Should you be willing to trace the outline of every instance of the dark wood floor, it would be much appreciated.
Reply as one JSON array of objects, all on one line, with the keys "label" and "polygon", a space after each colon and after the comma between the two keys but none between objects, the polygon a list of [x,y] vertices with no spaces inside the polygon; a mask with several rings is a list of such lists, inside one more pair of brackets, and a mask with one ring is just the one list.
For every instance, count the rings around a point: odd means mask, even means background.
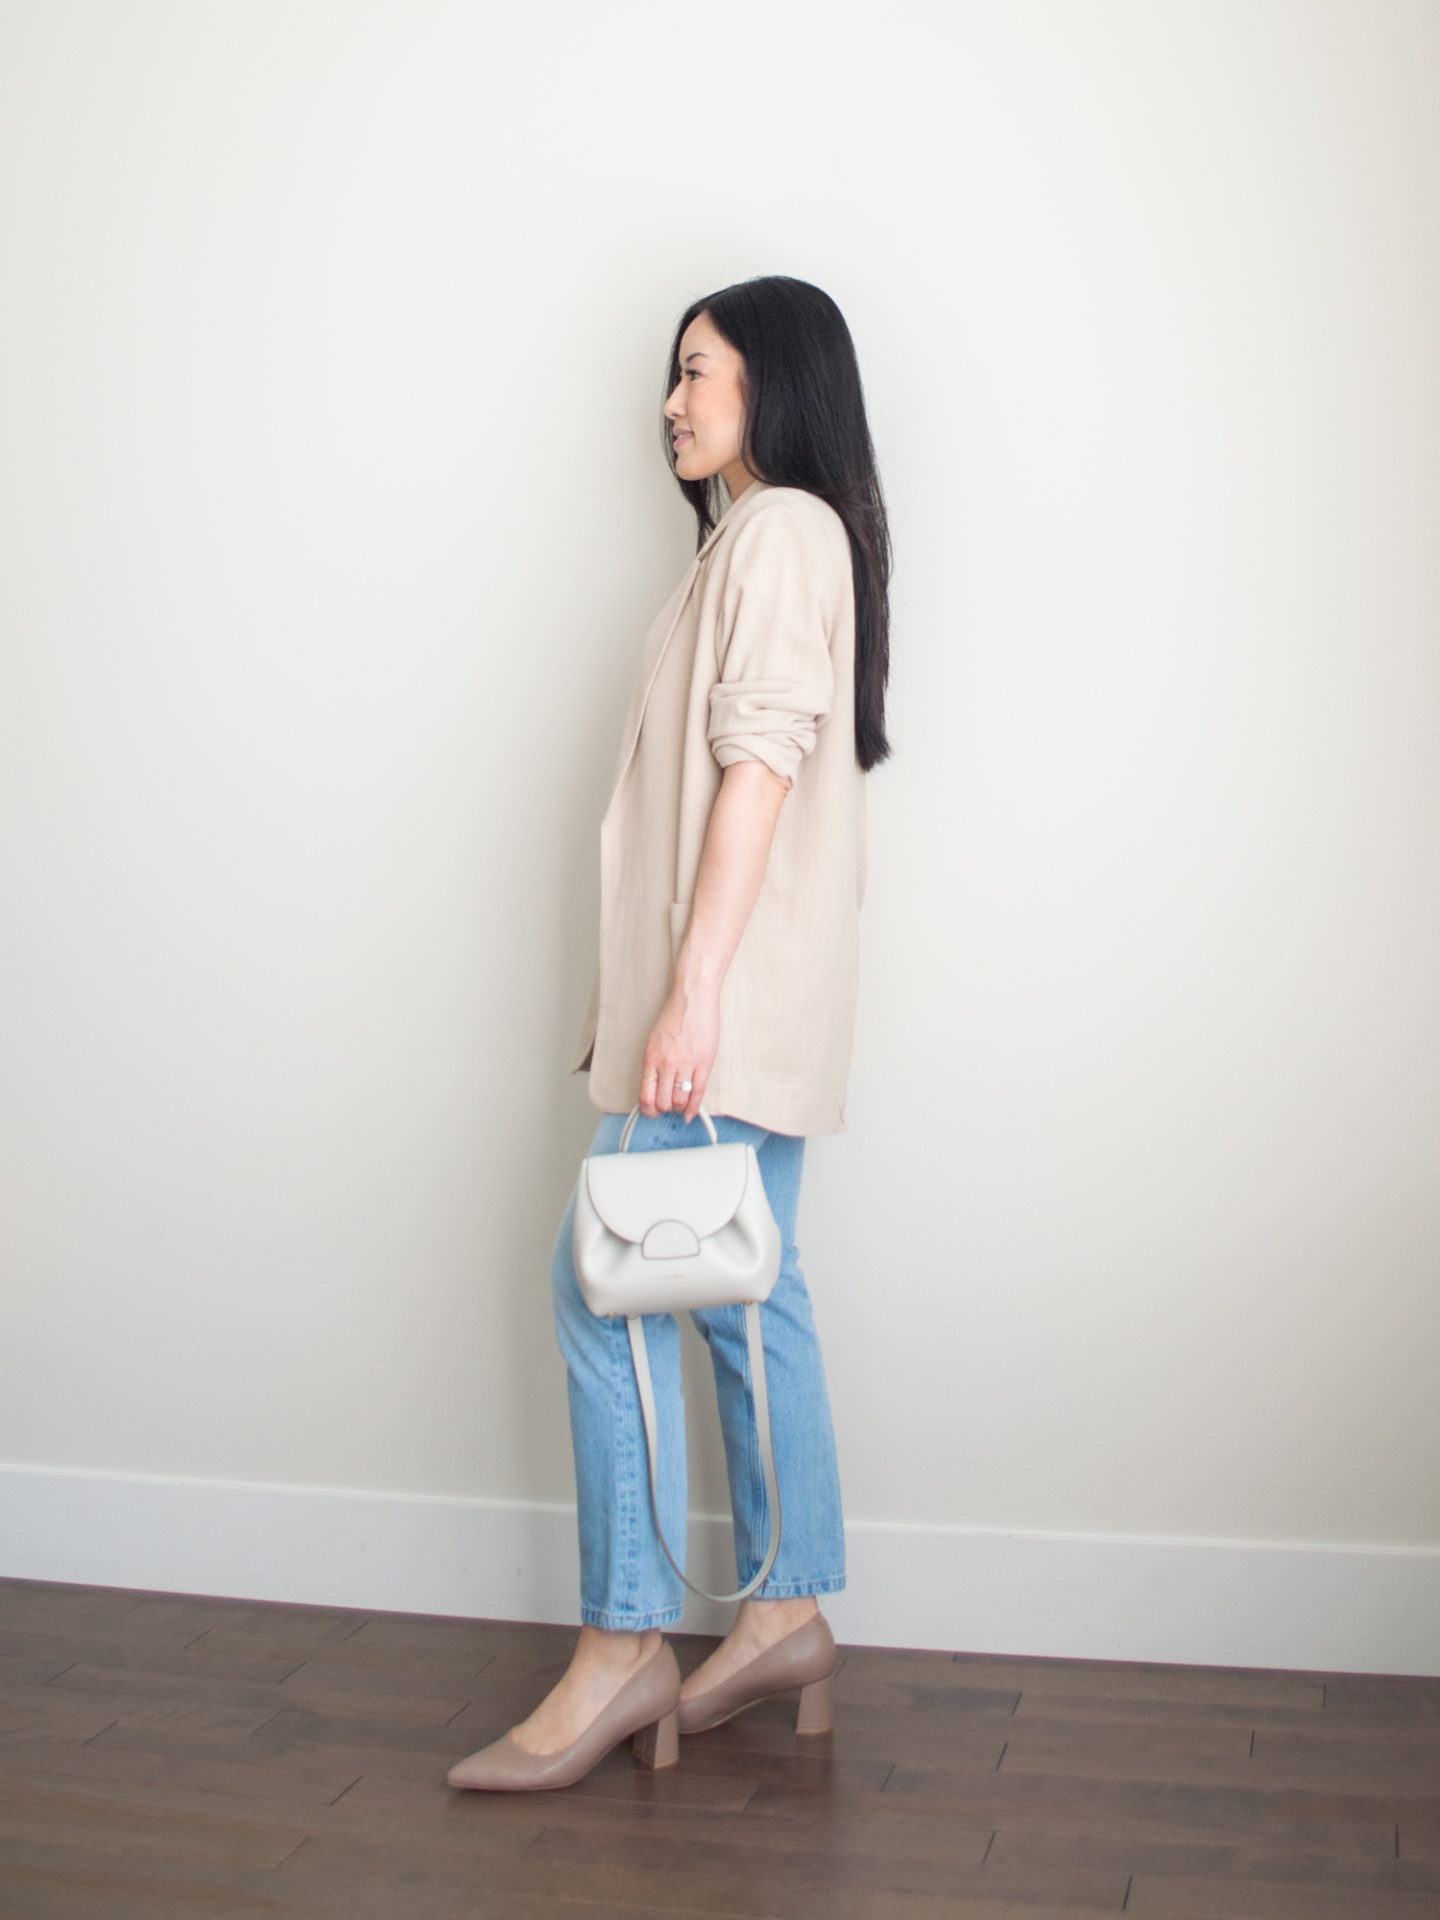
[{"label": "dark wood floor", "polygon": [[[634,1916],[744,1916],[746,1920],[1013,1920],[1123,1912],[1202,1920],[1440,1920],[1440,1680],[842,1648],[833,1734],[795,1743],[793,1695],[752,1708],[726,1727],[683,1739],[679,1767],[655,1774],[636,1767],[626,1744],[571,1790],[533,1794],[464,1794],[444,1785],[446,1767],[525,1716],[568,1662],[575,1629],[238,1601],[21,1581],[0,1581],[0,1920],[294,1919],[306,1915],[371,1920],[634,1920]],[[683,1671],[698,1663],[713,1641],[673,1636]]]}]

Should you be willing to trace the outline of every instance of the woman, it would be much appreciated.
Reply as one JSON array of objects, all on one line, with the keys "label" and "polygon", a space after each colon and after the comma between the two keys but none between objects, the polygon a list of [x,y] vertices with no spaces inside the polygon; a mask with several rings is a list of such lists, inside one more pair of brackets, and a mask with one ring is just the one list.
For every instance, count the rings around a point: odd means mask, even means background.
[{"label": "woman", "polygon": [[[730,1634],[684,1682],[662,1629],[682,1618],[683,1586],[663,1556],[649,1505],[645,1438],[624,1319],[593,1316],[581,1297],[572,1264],[573,1195],[558,1235],[552,1271],[557,1334],[565,1358],[577,1480],[582,1592],[580,1638],[568,1671],[525,1722],[449,1771],[452,1786],[515,1790],[571,1785],[628,1736],[645,1764],[670,1765],[682,1734],[716,1726],[758,1698],[802,1687],[798,1731],[827,1731],[835,1644],[816,1597],[845,1586],[843,1516],[823,1363],[793,1239],[806,1135],[843,1131],[855,996],[858,911],[864,887],[864,773],[885,757],[889,546],[853,343],[835,302],[807,282],[770,276],[737,284],[693,304],[676,329],[664,409],[669,463],[698,518],[698,554],[647,636],[602,831],[600,963],[574,1070],[585,1070],[601,1118],[590,1153],[615,1152],[628,1111],[639,1104],[633,1151],[703,1145],[695,1119],[703,1100],[722,1140],[753,1142],[784,1246],[780,1276],[760,1309],[783,1523],[780,1551],[760,1593],[742,1603]],[[726,1451],[741,1585],[761,1566],[769,1525],[748,1376],[743,1306],[693,1312],[712,1359]],[[687,1489],[678,1325],[672,1314],[644,1316],[660,1433],[659,1508],[667,1538],[684,1543]]]}]

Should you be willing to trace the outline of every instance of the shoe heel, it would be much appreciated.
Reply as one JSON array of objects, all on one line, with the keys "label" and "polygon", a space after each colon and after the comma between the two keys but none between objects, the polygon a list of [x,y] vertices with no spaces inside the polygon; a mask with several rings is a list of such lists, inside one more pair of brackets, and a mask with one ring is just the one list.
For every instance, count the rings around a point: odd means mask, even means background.
[{"label": "shoe heel", "polygon": [[673,1710],[657,1721],[637,1731],[632,1738],[632,1748],[635,1759],[639,1764],[652,1769],[661,1769],[677,1764],[679,1756],[678,1710]]},{"label": "shoe heel", "polygon": [[819,1734],[831,1731],[833,1723],[831,1692],[831,1675],[803,1686],[801,1690],[795,1730],[797,1735]]}]

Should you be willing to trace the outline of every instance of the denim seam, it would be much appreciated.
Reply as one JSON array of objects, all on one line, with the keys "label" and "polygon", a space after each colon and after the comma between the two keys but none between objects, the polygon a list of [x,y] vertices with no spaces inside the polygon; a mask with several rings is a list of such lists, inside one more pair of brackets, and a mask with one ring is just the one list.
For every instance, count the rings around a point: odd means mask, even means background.
[{"label": "denim seam", "polygon": [[606,1629],[639,1632],[655,1627],[673,1626],[680,1623],[684,1608],[670,1608],[642,1615],[585,1607],[581,1607],[581,1623]]},{"label": "denim seam", "polygon": [[[744,1380],[747,1410],[747,1457],[750,1479],[750,1504],[753,1522],[749,1528],[748,1552],[753,1562],[740,1583],[747,1584],[763,1563],[764,1549],[760,1544],[762,1529],[766,1524],[773,1525],[765,1484],[759,1437],[755,1384],[750,1358],[749,1339],[745,1336],[742,1347]],[[765,1302],[759,1308],[763,1344]],[[743,1321],[744,1307],[738,1309]],[[765,1586],[769,1589],[768,1577]]]},{"label": "denim seam", "polygon": [[840,1574],[783,1583],[777,1586],[767,1579],[763,1597],[767,1599],[772,1598],[799,1597],[811,1594],[844,1590],[847,1576]]},{"label": "denim seam", "polygon": [[[632,1421],[622,1416],[629,1399],[629,1380],[626,1369],[631,1365],[628,1341],[628,1325],[617,1317],[612,1323],[615,1332],[611,1344],[612,1366],[616,1384],[616,1415],[620,1438],[617,1465],[625,1491],[622,1502],[624,1539],[618,1575],[622,1607],[638,1598],[638,1495],[636,1445]],[[625,1332],[625,1347],[622,1354],[620,1333]]]}]

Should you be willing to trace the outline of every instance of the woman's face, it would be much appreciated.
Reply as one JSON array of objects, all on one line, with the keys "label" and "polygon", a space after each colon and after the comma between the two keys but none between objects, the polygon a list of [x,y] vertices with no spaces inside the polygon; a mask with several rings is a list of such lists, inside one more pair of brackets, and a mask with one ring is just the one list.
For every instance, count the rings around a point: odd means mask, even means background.
[{"label": "woman's face", "polygon": [[716,330],[707,313],[701,313],[684,329],[679,346],[680,380],[664,407],[664,415],[671,423],[677,474],[686,481],[699,481],[720,473],[732,501],[753,481],[740,456],[747,408],[743,387],[744,364],[741,354]]}]

